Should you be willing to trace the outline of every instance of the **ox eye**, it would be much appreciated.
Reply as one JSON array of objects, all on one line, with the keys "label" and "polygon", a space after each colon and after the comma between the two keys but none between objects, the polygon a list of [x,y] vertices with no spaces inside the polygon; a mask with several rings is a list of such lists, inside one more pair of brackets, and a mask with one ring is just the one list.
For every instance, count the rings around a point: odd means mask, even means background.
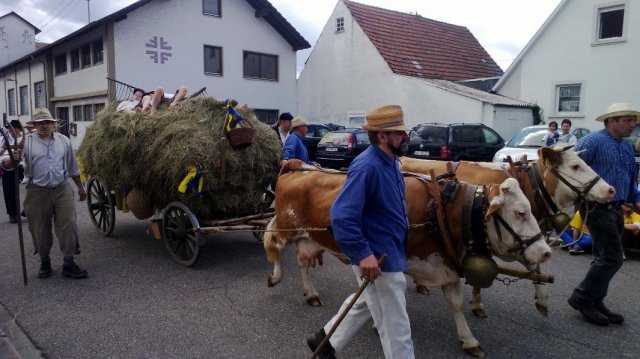
[{"label": "ox eye", "polygon": [[572,165],[569,167],[574,171],[578,171],[580,169],[580,165],[576,164]]}]

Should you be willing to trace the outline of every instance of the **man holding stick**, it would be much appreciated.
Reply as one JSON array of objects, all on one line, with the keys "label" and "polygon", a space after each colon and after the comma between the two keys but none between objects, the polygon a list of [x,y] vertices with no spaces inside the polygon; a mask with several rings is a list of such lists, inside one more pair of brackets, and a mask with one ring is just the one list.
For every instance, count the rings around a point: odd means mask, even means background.
[{"label": "man holding stick", "polygon": [[[406,309],[406,280],[403,272],[408,268],[407,257],[408,215],[403,177],[399,169],[399,157],[407,147],[407,134],[401,106],[389,105],[368,112],[363,128],[369,132],[369,138],[372,145],[355,159],[349,167],[346,181],[330,211],[331,223],[335,238],[342,251],[350,258],[353,271],[360,286],[363,278],[370,281],[363,294],[355,303],[326,345],[319,353],[320,358],[335,358],[335,352],[342,350],[363,324],[372,317],[379,334],[385,358],[415,358],[408,315]],[[314,352],[340,317],[340,313],[349,306],[354,293],[345,301],[338,315],[334,316],[322,329],[306,340],[307,344]],[[387,254],[386,261],[379,266],[378,260],[383,254]]]}]

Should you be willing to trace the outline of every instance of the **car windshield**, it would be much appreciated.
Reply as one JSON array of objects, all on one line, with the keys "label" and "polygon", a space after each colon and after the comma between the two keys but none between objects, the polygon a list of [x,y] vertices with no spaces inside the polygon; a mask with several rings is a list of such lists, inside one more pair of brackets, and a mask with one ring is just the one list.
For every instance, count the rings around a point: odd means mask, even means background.
[{"label": "car windshield", "polygon": [[351,138],[351,133],[347,132],[329,132],[320,140],[319,144],[322,145],[347,146]]},{"label": "car windshield", "polygon": [[524,128],[518,133],[508,142],[507,147],[526,148],[535,148],[542,147],[544,144],[543,138],[547,132],[547,128],[541,128]]}]

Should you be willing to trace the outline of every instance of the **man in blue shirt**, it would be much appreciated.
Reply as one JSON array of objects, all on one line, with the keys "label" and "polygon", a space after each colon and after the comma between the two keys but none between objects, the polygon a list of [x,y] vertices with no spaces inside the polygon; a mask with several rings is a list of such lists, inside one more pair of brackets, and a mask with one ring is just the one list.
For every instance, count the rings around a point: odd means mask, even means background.
[{"label": "man in blue shirt", "polygon": [[616,103],[609,106],[607,112],[595,119],[604,123],[605,129],[590,134],[582,138],[575,147],[576,151],[585,150],[579,155],[598,175],[615,189],[616,193],[612,201],[604,204],[594,203],[583,204],[580,209],[581,215],[585,220],[592,237],[594,259],[584,279],[575,289],[568,301],[573,308],[580,311],[587,320],[597,325],[605,326],[610,323],[621,324],[624,320],[623,316],[609,310],[604,304],[610,281],[623,264],[623,254],[621,242],[623,230],[623,212],[620,204],[627,203],[633,204],[640,211],[640,194],[637,189],[637,170],[632,146],[622,139],[630,136],[636,124],[640,112],[634,110],[630,104]]},{"label": "man in blue shirt", "polygon": [[309,160],[309,155],[303,140],[308,131],[307,124],[303,117],[295,117],[291,122],[291,127],[290,134],[287,138],[284,144],[281,165],[282,166],[285,161],[296,158],[303,161],[305,164],[316,165],[316,163]]},{"label": "man in blue shirt", "polygon": [[[408,216],[404,180],[399,168],[398,156],[406,152],[408,138],[401,107],[396,105],[389,105],[368,112],[363,128],[369,131],[370,146],[352,162],[349,168],[346,181],[330,211],[331,224],[336,241],[340,248],[350,259],[353,271],[359,284],[363,278],[368,278],[371,282],[320,353],[320,358],[334,358],[335,352],[342,350],[363,324],[372,317],[379,334],[385,358],[414,358],[414,354],[409,321],[406,309],[406,280],[403,272],[408,268],[407,255]],[[339,313],[319,331],[306,341],[313,352],[338,319]],[[387,258],[380,268],[377,261],[385,253]],[[344,302],[340,314],[352,299],[353,295]]]}]

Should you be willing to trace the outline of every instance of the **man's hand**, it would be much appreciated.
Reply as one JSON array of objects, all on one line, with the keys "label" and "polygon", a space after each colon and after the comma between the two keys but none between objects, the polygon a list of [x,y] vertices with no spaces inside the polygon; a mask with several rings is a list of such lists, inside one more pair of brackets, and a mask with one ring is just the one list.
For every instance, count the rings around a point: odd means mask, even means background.
[{"label": "man's hand", "polygon": [[363,259],[359,263],[359,267],[363,278],[368,278],[372,283],[376,279],[381,275],[381,271],[377,260],[373,254]]},{"label": "man's hand", "polygon": [[78,189],[79,201],[83,201],[87,199],[87,194],[85,190],[81,185]]}]

